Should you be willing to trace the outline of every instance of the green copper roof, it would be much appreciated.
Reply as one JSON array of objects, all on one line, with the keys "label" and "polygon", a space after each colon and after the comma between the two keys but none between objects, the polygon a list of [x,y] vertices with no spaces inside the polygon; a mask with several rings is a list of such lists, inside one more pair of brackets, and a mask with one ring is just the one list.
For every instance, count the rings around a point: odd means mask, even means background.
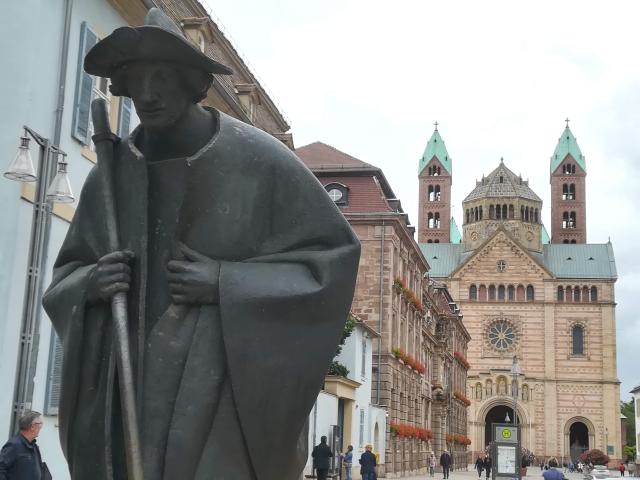
[{"label": "green copper roof", "polygon": [[461,243],[462,239],[462,237],[456,222],[455,223],[455,218],[451,217],[450,224],[450,242],[456,244],[457,244]]},{"label": "green copper roof", "polygon": [[546,244],[550,244],[550,237],[546,228],[543,223],[543,225],[541,227],[541,242],[543,245]]},{"label": "green copper roof", "polygon": [[429,276],[437,278],[445,278],[463,262],[468,256],[464,251],[464,245],[461,243],[420,243],[419,246],[430,267],[429,272]]},{"label": "green copper roof", "polygon": [[543,246],[544,263],[551,272],[558,278],[585,279],[589,278],[596,279],[617,279],[617,273],[614,254],[611,243],[604,244],[551,244]]},{"label": "green copper roof", "polygon": [[[558,279],[617,279],[617,273],[614,253],[611,243],[604,244],[544,244],[542,253],[531,252],[532,256],[543,265]],[[474,252],[464,252],[464,244],[442,243],[420,243],[419,246],[430,266],[429,273],[431,277],[446,278],[464,262]]]},{"label": "green copper roof", "polygon": [[586,172],[586,164],[584,156],[583,156],[575,138],[568,126],[566,126],[562,135],[559,139],[556,148],[552,157],[551,156],[550,168],[551,174],[555,171],[567,155],[571,155],[581,168]]},{"label": "green copper roof", "polygon": [[421,173],[434,156],[435,156],[451,176],[452,172],[452,165],[451,160],[446,149],[445,144],[436,127],[429,141],[422,157],[419,163],[419,173]]}]

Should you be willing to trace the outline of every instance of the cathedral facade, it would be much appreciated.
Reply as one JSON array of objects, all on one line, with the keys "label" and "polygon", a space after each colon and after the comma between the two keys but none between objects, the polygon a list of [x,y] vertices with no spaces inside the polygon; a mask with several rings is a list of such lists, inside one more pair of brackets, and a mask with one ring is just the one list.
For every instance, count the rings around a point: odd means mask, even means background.
[{"label": "cathedral facade", "polygon": [[[470,448],[475,458],[490,441],[490,423],[513,421],[516,400],[516,421],[521,425],[522,444],[540,458],[554,456],[567,462],[588,449],[600,448],[614,460],[622,457],[620,438],[619,387],[616,363],[615,288],[617,276],[612,243],[587,243],[585,188],[586,182],[586,163],[575,138],[567,125],[550,160],[551,206],[551,236],[542,223],[543,201],[520,176],[512,172],[502,160],[491,172],[483,176],[463,201],[462,235],[451,215],[452,162],[437,127],[428,143],[419,168],[420,196],[418,242],[431,268],[430,276],[445,283],[464,314],[464,323],[471,336],[468,353],[467,397],[472,401],[467,413]],[[514,358],[518,362],[521,374],[512,375]]]}]

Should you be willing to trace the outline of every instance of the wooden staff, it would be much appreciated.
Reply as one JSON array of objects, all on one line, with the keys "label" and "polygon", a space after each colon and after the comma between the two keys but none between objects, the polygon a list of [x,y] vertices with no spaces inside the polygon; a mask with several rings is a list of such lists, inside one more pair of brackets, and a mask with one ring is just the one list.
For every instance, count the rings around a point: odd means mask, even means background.
[{"label": "wooden staff", "polygon": [[[130,344],[128,329],[127,296],[126,292],[118,292],[111,299],[111,306],[114,330],[115,334],[114,339],[119,386],[128,476],[129,480],[143,480],[142,457],[136,406]],[[114,156],[114,146],[119,138],[111,132],[106,101],[99,98],[94,100],[91,105],[93,125],[95,133],[92,138],[95,146],[98,160],[98,169],[100,174],[102,190],[105,202],[104,207],[104,214],[108,238],[108,248],[110,252],[119,250],[118,228],[113,180]]]}]

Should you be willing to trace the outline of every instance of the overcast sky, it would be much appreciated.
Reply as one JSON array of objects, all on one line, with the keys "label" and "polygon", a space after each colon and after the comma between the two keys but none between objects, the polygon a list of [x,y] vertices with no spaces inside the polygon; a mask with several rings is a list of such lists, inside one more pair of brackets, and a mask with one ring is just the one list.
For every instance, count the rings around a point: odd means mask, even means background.
[{"label": "overcast sky", "polygon": [[413,223],[417,223],[417,165],[436,122],[453,162],[452,216],[462,225],[461,201],[475,187],[475,180],[492,171],[503,157],[508,168],[530,180],[530,186],[543,200],[543,220],[549,228],[549,160],[568,119],[587,163],[587,234],[589,243],[613,242],[619,277],[616,289],[617,304],[618,370],[623,400],[629,398],[629,390],[640,382],[640,324],[636,312],[640,311],[640,256],[636,247],[640,233],[640,1],[549,1],[525,2],[328,0],[203,0],[289,120],[297,147],[320,140],[382,169]]}]

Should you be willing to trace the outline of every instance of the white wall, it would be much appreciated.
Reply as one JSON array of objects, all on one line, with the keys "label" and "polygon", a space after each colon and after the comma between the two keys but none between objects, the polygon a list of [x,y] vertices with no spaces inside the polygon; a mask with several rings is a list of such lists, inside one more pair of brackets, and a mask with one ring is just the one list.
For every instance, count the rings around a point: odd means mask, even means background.
[{"label": "white wall", "polygon": [[[379,454],[379,462],[384,464],[384,454],[386,443],[386,409],[371,405],[372,375],[372,353],[373,341],[376,341],[362,325],[358,324],[352,333],[347,339],[337,360],[349,369],[348,378],[362,384],[356,389],[355,400],[351,405],[353,409],[351,417],[352,421],[351,429],[352,435],[354,474],[358,471],[359,460],[360,456],[365,450],[366,444],[372,444],[374,453]],[[333,414],[328,413],[324,414],[333,418],[336,425],[338,403],[336,398],[335,405],[324,403],[324,407],[330,407],[336,409]],[[361,411],[364,411],[364,427],[361,434]],[[378,424],[378,442],[375,438],[375,428]],[[329,394],[321,391],[319,399]],[[363,367],[363,341],[365,342],[364,353],[364,370]],[[318,435],[316,444],[320,441]],[[347,440],[344,445],[346,451]],[[312,430],[313,423],[310,424]]]},{"label": "white wall", "polygon": [[[4,72],[12,72],[3,77],[4,94],[0,96],[0,110],[5,113],[0,116],[0,168],[3,172],[17,151],[23,125],[27,125],[53,141],[65,1],[22,0],[3,5],[3,15],[10,20],[0,31],[0,55]],[[9,436],[21,323],[33,204],[20,198],[20,185],[0,177],[0,200],[3,206],[0,224],[0,268],[4,274],[0,278],[0,383],[5,387],[0,390],[0,444]],[[105,35],[126,23],[106,0],[75,0],[73,6],[66,76],[66,89],[60,146],[68,155],[69,170],[73,191],[78,198],[84,179],[94,164],[81,155],[82,146],[71,136],[81,21],[87,21],[99,35]],[[42,310],[34,393],[32,409],[43,411],[48,370],[51,335],[51,324]],[[57,417],[46,417],[39,441],[43,456],[56,480],[70,478],[58,441]],[[45,289],[50,281],[52,265],[68,228],[68,223],[53,216],[44,280]],[[37,168],[38,146],[31,140],[31,154]]]},{"label": "white wall", "polygon": [[338,397],[322,390],[318,396],[315,404],[310,413],[309,420],[309,437],[308,441],[309,449],[309,454],[304,471],[305,474],[311,474],[312,468],[312,461],[311,454],[314,446],[320,443],[320,437],[325,436],[329,439],[332,426],[338,424]]}]

